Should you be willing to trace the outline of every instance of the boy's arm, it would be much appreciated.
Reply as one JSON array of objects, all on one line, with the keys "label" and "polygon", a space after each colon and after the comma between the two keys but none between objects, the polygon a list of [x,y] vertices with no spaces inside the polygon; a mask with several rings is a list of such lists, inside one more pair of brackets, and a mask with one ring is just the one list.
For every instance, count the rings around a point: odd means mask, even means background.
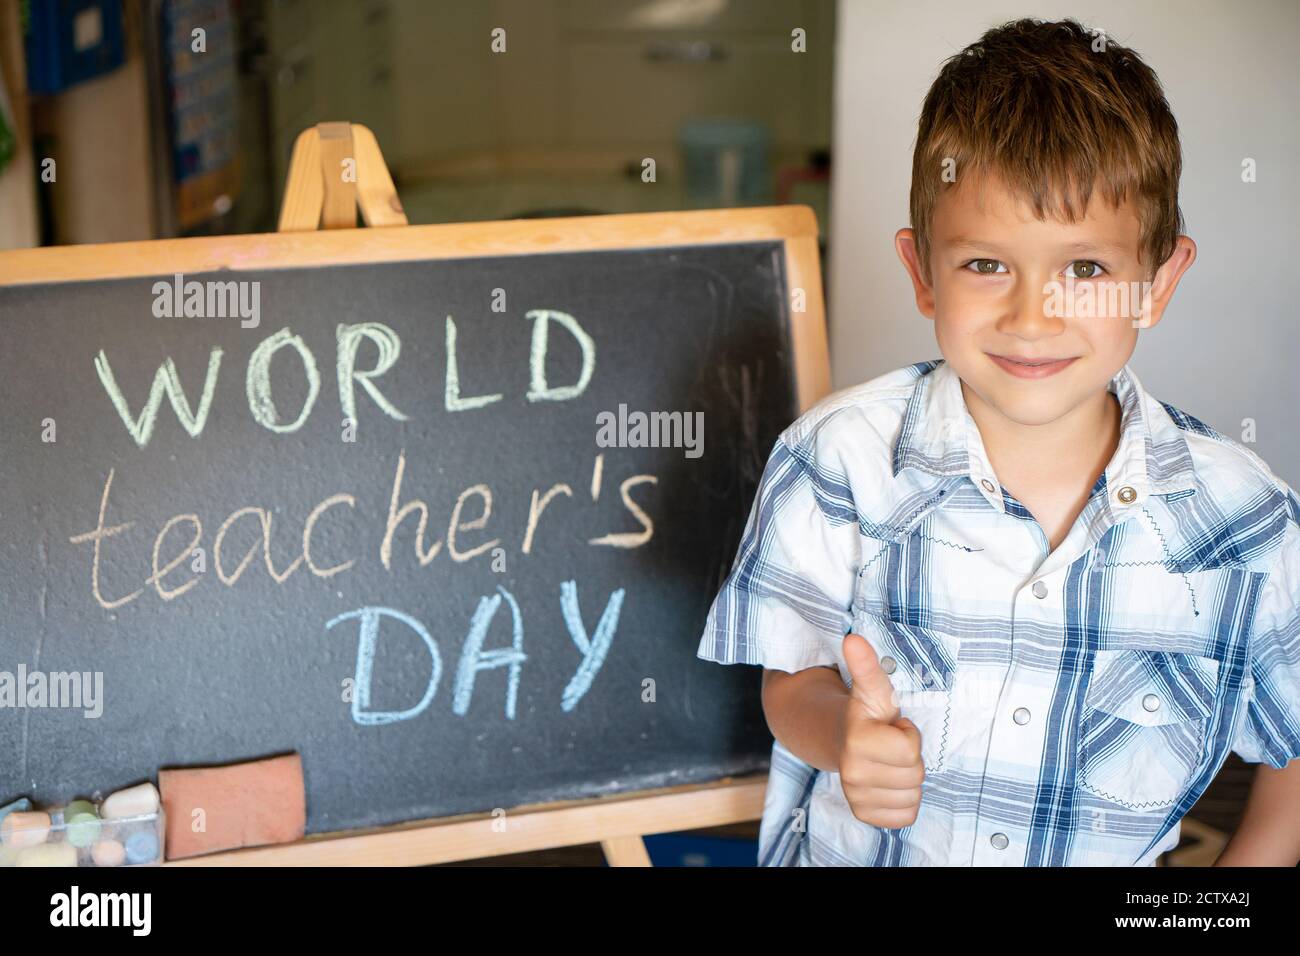
[{"label": "boy's arm", "polygon": [[1278,866],[1293,867],[1300,863],[1300,759],[1290,761],[1282,770],[1262,764],[1256,772],[1243,819],[1222,853],[1216,861],[1214,866]]},{"label": "boy's arm", "polygon": [[765,668],[763,683],[763,703],[770,730],[787,750],[818,769],[838,773],[843,794],[853,814],[862,822],[890,828],[911,825],[919,812],[924,776],[919,729],[899,713],[897,696],[871,645],[862,636],[851,634],[844,638],[843,655],[852,687],[846,688],[838,669],[818,665],[792,674]]},{"label": "boy's arm", "polygon": [[820,770],[838,772],[842,746],[846,706],[850,693],[836,667],[816,666],[792,674],[765,668],[763,676],[762,703],[769,728],[773,735],[785,748],[805,762]]},{"label": "boy's arm", "polygon": [[1231,748],[1247,761],[1262,763],[1255,775],[1243,819],[1215,865],[1224,866],[1296,865],[1300,860],[1300,522],[1300,501],[1290,489],[1286,489],[1288,518],[1279,555],[1260,594],[1251,641],[1249,670],[1250,698],[1244,722]]},{"label": "boy's arm", "polygon": [[893,828],[915,821],[923,775],[919,730],[899,713],[893,689],[870,643],[859,635],[848,635],[854,587],[861,560],[858,517],[848,479],[833,450],[815,464],[808,446],[790,447],[779,437],[763,473],[735,561],[710,609],[696,656],[717,662],[757,664],[764,667],[763,698],[765,716],[774,735],[793,755],[819,769],[837,771],[850,808],[862,822]]}]

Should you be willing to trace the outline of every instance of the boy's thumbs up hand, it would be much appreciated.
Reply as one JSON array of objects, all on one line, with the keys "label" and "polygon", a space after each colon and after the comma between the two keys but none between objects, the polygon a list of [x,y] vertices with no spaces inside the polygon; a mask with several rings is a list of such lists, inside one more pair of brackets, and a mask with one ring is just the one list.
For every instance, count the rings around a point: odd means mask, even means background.
[{"label": "boy's thumbs up hand", "polygon": [[842,652],[852,681],[842,725],[839,770],[843,790],[854,815],[864,822],[887,829],[907,826],[914,822],[919,811],[924,774],[920,732],[909,719],[901,717],[896,696],[888,676],[881,667],[877,654],[866,639],[855,633],[844,637]]},{"label": "boy's thumbs up hand", "polygon": [[886,723],[893,723],[900,715],[894,690],[887,674],[883,671],[874,648],[860,635],[850,634],[845,637],[842,649],[852,683],[850,690],[852,696],[860,703],[867,718]]}]

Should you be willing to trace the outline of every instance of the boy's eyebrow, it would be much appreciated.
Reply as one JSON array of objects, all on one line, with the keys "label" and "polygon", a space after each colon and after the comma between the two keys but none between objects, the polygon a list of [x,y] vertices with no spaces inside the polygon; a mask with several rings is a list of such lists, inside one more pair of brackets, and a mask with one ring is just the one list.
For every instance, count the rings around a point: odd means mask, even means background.
[{"label": "boy's eyebrow", "polygon": [[1104,256],[1122,256],[1131,252],[1123,246],[1115,243],[1105,242],[1094,242],[1080,241],[1059,247],[1059,251],[1063,253],[1087,253]]},{"label": "boy's eyebrow", "polygon": [[955,248],[969,248],[999,252],[1001,251],[1001,247],[996,243],[977,238],[958,235],[947,240],[945,244]]},{"label": "boy's eyebrow", "polygon": [[[1085,240],[1064,244],[1056,248],[1055,252],[1062,254],[1090,254],[1100,256],[1121,256],[1131,254],[1132,251],[1119,244],[1102,241],[1094,242]],[[978,238],[959,235],[945,241],[945,245],[954,248],[965,248],[1002,253],[1004,248],[998,243]]]}]

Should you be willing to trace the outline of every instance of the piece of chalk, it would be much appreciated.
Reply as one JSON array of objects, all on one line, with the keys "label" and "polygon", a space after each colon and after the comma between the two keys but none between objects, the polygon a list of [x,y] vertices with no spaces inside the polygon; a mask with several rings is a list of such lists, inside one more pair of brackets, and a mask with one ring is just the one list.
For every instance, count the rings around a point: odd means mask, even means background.
[{"label": "piece of chalk", "polygon": [[94,803],[88,800],[73,800],[63,810],[65,818],[69,820],[76,815],[82,813],[91,813],[99,816]]},{"label": "piece of chalk", "polygon": [[0,841],[9,846],[17,848],[31,847],[45,843],[50,831],[51,819],[48,813],[37,811],[16,811],[8,814],[0,823]]},{"label": "piece of chalk", "polygon": [[120,819],[151,814],[157,810],[160,804],[158,791],[152,783],[148,782],[114,792],[105,799],[101,807],[101,815],[103,819]]},{"label": "piece of chalk", "polygon": [[130,864],[150,863],[157,859],[159,845],[157,835],[151,830],[139,830],[127,837],[125,845],[126,860]]},{"label": "piece of chalk", "polygon": [[76,848],[68,843],[48,843],[24,848],[18,853],[17,867],[75,867],[77,863],[77,857]]},{"label": "piece of chalk", "polygon": [[98,816],[93,812],[80,812],[70,815],[65,814],[66,824],[66,837],[68,842],[77,847],[85,847],[95,842],[101,833],[101,823]]},{"label": "piece of chalk", "polygon": [[0,822],[10,813],[17,811],[26,811],[31,810],[31,803],[29,799],[24,797],[16,800],[4,806],[0,806]]},{"label": "piece of chalk", "polygon": [[92,859],[96,866],[103,867],[113,867],[120,866],[125,859],[126,852],[123,846],[118,840],[106,839],[95,843],[91,851]]}]

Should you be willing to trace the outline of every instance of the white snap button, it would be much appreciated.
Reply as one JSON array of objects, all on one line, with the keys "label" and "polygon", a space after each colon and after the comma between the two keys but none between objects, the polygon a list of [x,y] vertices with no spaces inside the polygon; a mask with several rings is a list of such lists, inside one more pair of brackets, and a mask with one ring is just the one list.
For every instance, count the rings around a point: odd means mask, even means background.
[{"label": "white snap button", "polygon": [[987,492],[992,493],[995,491],[995,487],[991,481],[987,479],[981,479],[981,485]]},{"label": "white snap button", "polygon": [[1005,849],[1009,843],[1009,839],[1005,833],[998,832],[993,834],[990,838],[991,845],[996,849]]},{"label": "white snap button", "polygon": [[1035,597],[1039,599],[1047,597],[1048,589],[1044,581],[1035,581],[1032,587],[1032,592]]},{"label": "white snap button", "polygon": [[1149,693],[1144,696],[1142,700],[1142,705],[1145,710],[1149,712],[1155,712],[1159,707],[1161,702],[1159,697],[1155,694]]},{"label": "white snap button", "polygon": [[1021,707],[1015,710],[1013,714],[1013,720],[1019,725],[1024,725],[1028,723],[1031,716],[1030,712],[1027,708]]},{"label": "white snap button", "polygon": [[892,674],[896,669],[897,664],[895,659],[891,656],[886,656],[880,659],[880,665],[882,670],[887,674]]}]

